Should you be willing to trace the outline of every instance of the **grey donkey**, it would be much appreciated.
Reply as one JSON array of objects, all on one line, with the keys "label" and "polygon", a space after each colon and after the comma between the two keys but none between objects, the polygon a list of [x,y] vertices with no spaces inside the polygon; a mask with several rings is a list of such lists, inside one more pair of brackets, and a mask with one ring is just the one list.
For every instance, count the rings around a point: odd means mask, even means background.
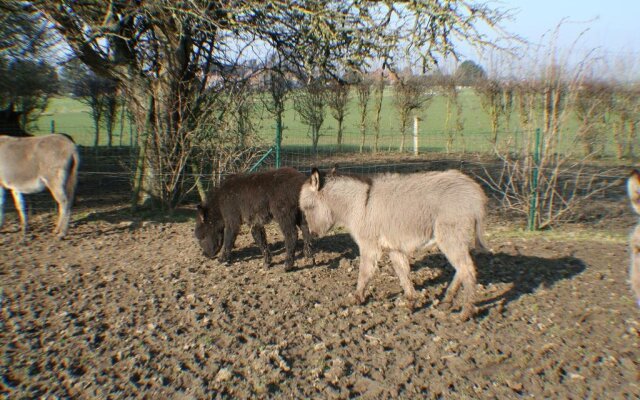
[{"label": "grey donkey", "polygon": [[29,194],[36,193],[48,188],[58,205],[59,218],[54,232],[59,238],[63,238],[67,233],[77,180],[77,172],[79,164],[79,155],[77,147],[70,137],[62,134],[49,134],[49,135],[30,137],[20,137],[0,136],[0,226],[2,226],[5,194],[7,190],[11,191],[21,221],[23,239],[27,236],[28,224],[25,204],[23,194]]},{"label": "grey donkey", "polygon": [[424,172],[408,174],[384,174],[367,177],[333,174],[324,177],[315,168],[301,189],[300,204],[312,234],[324,235],[335,226],[346,228],[359,247],[360,255],[359,273],[355,297],[358,302],[364,302],[366,286],[374,274],[383,251],[388,251],[395,272],[410,304],[416,299],[416,293],[409,276],[410,270],[409,255],[419,249],[437,245],[456,271],[443,300],[444,305],[451,306],[460,286],[464,285],[464,302],[460,318],[465,321],[475,314],[476,268],[470,254],[470,249],[476,246],[485,248],[482,238],[486,204],[486,197],[480,185],[468,176],[456,170],[441,172]]}]

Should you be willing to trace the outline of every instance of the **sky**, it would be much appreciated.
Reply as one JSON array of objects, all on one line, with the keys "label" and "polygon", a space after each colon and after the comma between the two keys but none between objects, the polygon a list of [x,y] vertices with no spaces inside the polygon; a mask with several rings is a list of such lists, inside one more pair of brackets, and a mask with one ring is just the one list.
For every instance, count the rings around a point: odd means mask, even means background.
[{"label": "sky", "polygon": [[[516,35],[526,41],[530,46],[513,42],[507,47],[514,48],[515,58],[485,47],[479,52],[463,43],[459,48],[461,52],[461,61],[470,60],[478,63],[491,75],[526,75],[540,71],[550,64],[560,64],[574,71],[585,71],[604,78],[611,77],[618,79],[635,81],[640,79],[640,0],[476,0],[482,3],[486,2],[490,7],[509,11],[511,17],[502,21],[500,25],[506,33]],[[485,33],[491,38],[496,36],[495,32],[485,27],[480,27],[480,31]],[[457,68],[455,63],[447,68]]]},{"label": "sky", "polygon": [[[510,32],[516,34],[533,43],[549,42],[545,39],[541,39],[542,35],[553,33],[559,22],[566,18],[566,22],[562,24],[558,41],[559,46],[563,48],[573,48],[580,51],[585,51],[597,48],[612,54],[621,55],[640,56],[640,0],[502,0],[494,2],[501,7],[512,9],[515,15],[512,20],[503,22],[504,29]],[[573,44],[583,31],[584,32],[575,45]]]}]

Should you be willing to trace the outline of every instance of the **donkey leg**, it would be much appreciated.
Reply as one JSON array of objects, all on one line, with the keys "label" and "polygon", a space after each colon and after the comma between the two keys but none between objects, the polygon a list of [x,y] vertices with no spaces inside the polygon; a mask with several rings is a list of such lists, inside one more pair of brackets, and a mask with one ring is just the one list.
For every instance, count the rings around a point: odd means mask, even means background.
[{"label": "donkey leg", "polygon": [[415,300],[417,296],[412,282],[409,277],[410,271],[410,265],[407,255],[399,251],[391,251],[389,254],[395,272],[400,281],[400,284],[404,291],[406,299],[407,299],[409,308],[413,309]]},{"label": "donkey leg", "polygon": [[377,254],[370,254],[360,249],[360,259],[359,272],[356,291],[354,295],[357,302],[361,304],[365,302],[366,298],[365,294],[365,290],[368,283],[375,273],[377,268]]},{"label": "donkey leg", "polygon": [[309,228],[305,218],[302,216],[301,224],[299,224],[302,234],[304,246],[303,249],[304,255],[311,263],[313,266],[315,263],[312,246],[311,242],[312,240],[312,236],[309,230]]},{"label": "donkey leg", "polygon": [[264,259],[263,264],[264,267],[267,268],[271,265],[271,255],[268,248],[264,226],[260,225],[255,225],[251,227],[251,232],[253,237],[256,244],[260,249]]},{"label": "donkey leg", "polygon": [[454,275],[453,279],[448,286],[445,295],[444,299],[442,301],[443,308],[447,309],[453,307],[455,297],[459,290],[462,284],[462,280],[460,279],[460,275],[456,272]]},{"label": "donkey leg", "polygon": [[439,247],[456,271],[453,280],[448,288],[443,301],[446,305],[452,303],[454,297],[462,284],[464,287],[464,294],[463,307],[459,318],[463,321],[467,320],[475,314],[476,310],[473,302],[475,297],[476,283],[476,269],[469,251],[471,240],[465,232],[449,224],[443,231],[449,233],[444,235],[440,234],[436,231],[436,237]]},{"label": "donkey leg", "polygon": [[25,240],[28,229],[28,221],[27,217],[25,204],[23,196],[21,193],[13,189],[11,192],[17,210],[20,218],[22,229],[21,228],[23,240]]},{"label": "donkey leg", "polygon": [[239,229],[239,225],[234,224],[232,225],[230,224],[225,226],[224,230],[224,234],[223,247],[218,259],[221,263],[228,264],[230,260],[231,251],[235,242]]},{"label": "donkey leg", "polygon": [[54,232],[60,240],[66,235],[68,228],[70,217],[70,213],[71,203],[65,191],[65,187],[61,184],[56,184],[59,182],[50,182],[49,189],[54,199],[58,205],[58,215],[59,213],[57,224],[54,230]]},{"label": "donkey leg", "polygon": [[295,250],[297,238],[297,230],[295,220],[287,218],[279,222],[284,237],[286,253],[285,267],[285,271],[291,271],[294,266]]}]

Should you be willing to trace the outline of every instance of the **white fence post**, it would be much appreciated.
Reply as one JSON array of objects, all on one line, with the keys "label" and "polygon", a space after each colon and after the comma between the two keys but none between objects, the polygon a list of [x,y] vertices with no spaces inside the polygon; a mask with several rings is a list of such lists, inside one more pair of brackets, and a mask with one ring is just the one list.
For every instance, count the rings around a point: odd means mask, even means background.
[{"label": "white fence post", "polygon": [[419,145],[418,141],[419,121],[420,120],[418,116],[414,114],[413,134],[413,145],[414,155],[417,156],[419,152],[418,149]]}]

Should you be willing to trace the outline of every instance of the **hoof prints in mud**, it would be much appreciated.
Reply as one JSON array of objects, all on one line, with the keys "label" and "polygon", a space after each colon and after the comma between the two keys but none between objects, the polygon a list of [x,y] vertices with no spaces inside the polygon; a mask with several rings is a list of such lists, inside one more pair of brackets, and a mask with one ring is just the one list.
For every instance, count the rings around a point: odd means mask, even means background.
[{"label": "hoof prints in mud", "polygon": [[202,257],[192,236],[192,223],[122,225],[98,220],[76,225],[65,242],[47,239],[47,227],[36,228],[30,246],[16,246],[17,237],[5,226],[0,240],[2,293],[2,355],[0,393],[11,398],[50,396],[81,398],[170,398],[182,395],[193,397],[347,398],[359,395],[376,398],[399,397],[453,398],[566,397],[634,398],[639,396],[640,323],[625,281],[627,257],[625,245],[605,243],[553,243],[540,239],[516,240],[493,243],[496,255],[477,254],[480,316],[461,324],[453,313],[436,306],[453,271],[440,253],[424,254],[415,261],[411,276],[422,297],[420,306],[412,312],[403,306],[402,290],[386,260],[371,284],[368,303],[356,307],[352,295],[357,277],[357,253],[347,235],[330,236],[317,241],[315,267],[298,258],[295,272],[285,273],[283,244],[276,227],[269,226],[267,234],[279,241],[271,246],[275,265],[266,270],[248,232],[241,234],[234,253],[235,263],[228,267]]}]

